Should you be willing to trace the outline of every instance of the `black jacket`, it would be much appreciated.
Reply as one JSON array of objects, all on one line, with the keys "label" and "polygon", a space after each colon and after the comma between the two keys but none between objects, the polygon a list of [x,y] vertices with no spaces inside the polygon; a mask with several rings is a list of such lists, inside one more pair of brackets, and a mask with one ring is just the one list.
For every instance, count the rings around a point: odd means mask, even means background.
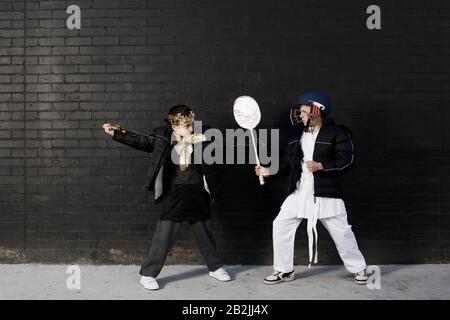
[{"label": "black jacket", "polygon": [[[314,172],[314,195],[318,197],[343,198],[342,174],[350,168],[354,161],[354,148],[350,130],[342,126],[336,125],[333,120],[326,120],[319,132],[316,139],[313,156],[313,161],[322,163],[324,170]],[[296,189],[296,184],[300,177],[302,171],[301,162],[303,158],[303,154],[301,146],[301,139],[303,132],[303,125],[298,125],[298,132],[295,138],[291,139],[283,155],[280,159],[280,166],[276,176],[283,176],[289,174],[289,181],[287,191],[288,196]]]},{"label": "black jacket", "polygon": [[[162,198],[167,187],[169,175],[168,169],[162,171],[162,191],[155,190],[155,183],[162,167],[168,168],[168,161],[171,161],[171,131],[166,125],[153,129],[153,134],[149,134],[150,137],[130,131],[123,133],[118,131],[114,131],[113,139],[126,145],[149,153],[149,165],[145,187],[147,190],[152,191],[155,195],[155,202],[159,202]],[[201,167],[210,191],[211,198],[213,201],[217,200],[220,194],[220,179],[218,166],[214,164],[209,165],[202,163]],[[210,142],[206,141],[193,147],[200,147],[203,149]],[[203,131],[207,130],[204,126]]]}]

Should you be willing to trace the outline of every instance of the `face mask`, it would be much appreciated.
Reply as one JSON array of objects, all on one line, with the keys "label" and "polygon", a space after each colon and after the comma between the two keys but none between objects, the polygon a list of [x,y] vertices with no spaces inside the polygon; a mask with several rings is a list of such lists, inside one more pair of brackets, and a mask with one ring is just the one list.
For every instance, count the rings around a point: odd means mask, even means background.
[{"label": "face mask", "polygon": [[301,111],[297,108],[292,108],[290,111],[290,116],[291,124],[294,126],[302,122],[301,117]]},{"label": "face mask", "polygon": [[[313,101],[309,101],[311,104],[311,110],[308,114],[308,121],[304,129],[305,131],[309,131],[310,121],[320,116],[320,112],[321,110],[325,110],[325,107],[321,104],[317,102]],[[290,117],[291,123],[292,125],[296,125],[302,122],[301,117],[301,112],[302,111],[297,108],[292,108],[290,111]]]}]

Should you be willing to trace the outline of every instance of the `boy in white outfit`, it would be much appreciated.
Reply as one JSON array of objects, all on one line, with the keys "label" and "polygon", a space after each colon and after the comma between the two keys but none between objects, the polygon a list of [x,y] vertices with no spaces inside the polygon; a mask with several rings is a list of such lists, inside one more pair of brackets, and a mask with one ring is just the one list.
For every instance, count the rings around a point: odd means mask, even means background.
[{"label": "boy in white outfit", "polygon": [[[353,163],[353,145],[350,132],[346,128],[335,125],[333,121],[326,118],[331,113],[331,102],[327,96],[319,92],[306,92],[296,102],[297,107],[291,111],[291,120],[293,125],[299,125],[300,133],[295,139],[291,140],[280,162],[280,167],[277,176],[289,174],[288,196],[282,205],[279,213],[273,222],[274,272],[263,280],[265,284],[274,284],[295,279],[294,268],[294,244],[296,230],[303,219],[308,219],[307,228],[309,247],[309,264],[318,260],[317,249],[318,236],[316,226],[319,219],[330,234],[337,248],[346,269],[353,274],[354,280],[357,284],[367,284],[366,264],[363,256],[358,247],[356,239],[347,220],[346,208],[343,200],[342,175]],[[273,174],[267,168],[256,166],[255,171],[257,175],[269,176]]]}]

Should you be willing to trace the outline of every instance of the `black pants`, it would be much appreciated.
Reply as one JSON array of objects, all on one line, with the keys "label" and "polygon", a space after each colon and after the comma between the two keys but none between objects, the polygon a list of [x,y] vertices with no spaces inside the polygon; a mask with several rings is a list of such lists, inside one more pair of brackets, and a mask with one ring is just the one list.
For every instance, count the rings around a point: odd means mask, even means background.
[{"label": "black pants", "polygon": [[[140,273],[143,276],[157,277],[161,271],[167,256],[173,245],[176,233],[182,222],[178,222],[163,220],[159,220],[157,224],[156,230],[150,245],[148,257],[146,259],[141,268]],[[217,255],[215,240],[212,231],[211,220],[199,220],[201,221],[189,222],[190,227],[194,234],[201,252],[206,261],[209,270],[214,271],[223,266],[222,262]]]}]

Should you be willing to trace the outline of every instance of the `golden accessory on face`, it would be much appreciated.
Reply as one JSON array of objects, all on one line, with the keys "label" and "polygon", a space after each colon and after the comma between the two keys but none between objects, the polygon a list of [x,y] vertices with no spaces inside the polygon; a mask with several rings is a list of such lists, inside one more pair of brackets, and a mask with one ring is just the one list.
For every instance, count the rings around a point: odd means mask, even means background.
[{"label": "golden accessory on face", "polygon": [[195,115],[193,111],[189,111],[188,115],[183,115],[182,113],[178,113],[174,115],[170,115],[169,114],[168,119],[171,125],[177,125],[175,126],[181,125],[185,125],[193,123],[195,118]]}]

